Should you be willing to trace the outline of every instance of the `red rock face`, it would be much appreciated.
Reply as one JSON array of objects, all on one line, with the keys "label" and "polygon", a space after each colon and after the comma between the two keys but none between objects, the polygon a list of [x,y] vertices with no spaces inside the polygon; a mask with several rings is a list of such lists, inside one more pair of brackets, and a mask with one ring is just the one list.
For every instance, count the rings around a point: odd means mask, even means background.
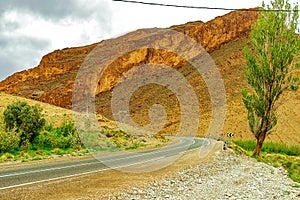
[{"label": "red rock face", "polygon": [[[135,39],[143,34],[143,30],[139,30],[120,37],[98,43],[82,47],[70,48],[55,51],[44,56],[37,67],[17,73],[0,82],[0,91],[8,93],[38,100],[62,107],[70,108],[72,103],[72,92],[76,75],[87,54],[91,52],[97,45],[104,48],[111,47],[118,42],[121,37],[128,41]],[[235,11],[205,23],[199,21],[171,27],[169,29],[181,32],[194,39],[204,47],[206,51],[211,52],[219,48],[224,44],[243,39],[248,37],[251,29],[257,18],[257,12]],[[123,74],[127,73],[132,67],[137,66],[143,63],[161,63],[178,69],[186,64],[184,60],[180,59],[173,53],[162,51],[156,51],[152,49],[139,49],[114,61],[101,79],[97,90],[97,94],[110,91],[120,80]]]},{"label": "red rock face", "polygon": [[220,17],[218,17],[206,23],[202,23],[196,22],[194,26],[188,23],[186,27],[185,25],[170,27],[174,30],[177,30],[185,34],[194,39],[202,45],[208,52],[212,52],[212,51],[220,48],[224,44],[234,41],[242,39],[248,37],[252,27],[256,21],[258,16],[258,12],[252,12],[258,9],[256,8],[252,9],[248,9],[251,11],[236,11],[232,12]]},{"label": "red rock face", "polygon": [[16,73],[6,79],[0,83],[0,91],[12,94],[34,99],[63,107],[67,107],[71,104],[71,100],[73,85],[78,69],[86,56],[97,44],[87,46],[74,48],[66,48],[62,50],[57,50],[44,56],[37,67]]}]

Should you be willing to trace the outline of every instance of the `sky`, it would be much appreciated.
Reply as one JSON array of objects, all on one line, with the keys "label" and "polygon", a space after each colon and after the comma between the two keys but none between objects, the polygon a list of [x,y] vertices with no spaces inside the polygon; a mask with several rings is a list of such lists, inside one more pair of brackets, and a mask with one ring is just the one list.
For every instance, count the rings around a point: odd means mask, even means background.
[{"label": "sky", "polygon": [[[162,28],[185,23],[191,21],[196,21],[200,20],[205,22],[229,12],[230,11],[208,10],[177,8],[133,4],[120,2],[116,2],[109,0],[40,0],[0,0],[0,73],[0,81],[13,73],[34,67],[38,65],[43,55],[59,49],[86,45],[122,35],[140,28],[149,28],[158,27]],[[195,6],[221,7],[228,8],[251,8],[263,5],[261,0],[250,0],[246,1],[236,0],[232,0],[228,1],[220,0],[205,1],[201,0],[144,0],[142,1],[149,2]],[[295,2],[298,0],[290,0],[290,2]],[[268,4],[269,1],[264,1]]]}]

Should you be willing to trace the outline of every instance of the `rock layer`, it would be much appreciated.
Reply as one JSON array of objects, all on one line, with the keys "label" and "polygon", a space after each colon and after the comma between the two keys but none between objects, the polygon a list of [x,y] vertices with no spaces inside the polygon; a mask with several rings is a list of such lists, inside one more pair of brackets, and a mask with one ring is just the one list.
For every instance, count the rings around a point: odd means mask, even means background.
[{"label": "rock layer", "polygon": [[[98,43],[82,47],[70,48],[66,48],[61,50],[57,50],[44,56],[37,67],[19,72],[9,77],[0,83],[0,90],[10,94],[20,95],[27,98],[31,98],[59,106],[69,108],[71,104],[73,86],[77,71],[88,54],[99,44],[104,47],[113,47],[113,45],[118,43],[119,38],[107,40]],[[247,37],[252,26],[257,18],[257,12],[235,11],[220,17],[218,17],[206,23],[200,22],[190,22],[186,24],[171,27],[168,29],[179,31],[194,39],[204,47],[206,51],[211,52],[216,49],[229,42],[239,40]],[[142,49],[134,52],[115,61],[115,65],[126,72],[132,67],[142,63],[159,63],[170,64],[182,67],[182,63],[178,62],[178,58],[174,55],[167,53],[157,52],[147,49]],[[98,93],[110,90],[120,79],[122,73],[116,73],[113,69],[107,71],[106,76],[102,81],[98,90]],[[143,34],[143,30],[137,30],[122,37],[129,41],[133,40]]]}]

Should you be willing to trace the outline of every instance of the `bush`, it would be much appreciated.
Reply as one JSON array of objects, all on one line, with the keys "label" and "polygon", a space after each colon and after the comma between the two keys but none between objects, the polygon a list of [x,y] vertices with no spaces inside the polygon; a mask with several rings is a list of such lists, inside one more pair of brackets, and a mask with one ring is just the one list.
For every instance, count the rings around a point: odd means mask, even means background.
[{"label": "bush", "polygon": [[28,105],[26,102],[19,101],[17,102],[12,104],[8,106],[4,112],[4,121],[6,130],[9,131],[15,130],[18,133],[20,133],[20,142],[19,146],[30,143],[34,142],[33,141],[45,124],[45,120],[42,114],[41,113],[42,109],[37,105],[33,106]]},{"label": "bush", "polygon": [[14,159],[14,155],[10,153],[7,153],[3,154],[0,158],[1,161],[13,161]]},{"label": "bush", "polygon": [[35,139],[31,147],[33,150],[42,149],[47,149],[49,150],[57,148],[63,148],[61,149],[70,148],[74,148],[79,149],[82,145],[79,137],[77,131],[73,122],[64,122],[61,127],[55,128],[51,125],[47,125],[45,130],[40,133]]},{"label": "bush", "polygon": [[81,132],[80,134],[82,139],[85,146],[86,147],[90,149],[88,150],[92,150],[97,151],[106,149],[111,147],[111,146],[108,142],[105,137],[102,137],[100,133],[96,132]]},{"label": "bush", "polygon": [[65,137],[69,135],[73,135],[77,134],[77,131],[74,123],[72,122],[63,122],[60,128],[60,130]]},{"label": "bush", "polygon": [[18,147],[20,140],[20,134],[14,131],[15,130],[6,131],[2,125],[0,125],[0,153],[4,153],[10,150],[13,150]]}]

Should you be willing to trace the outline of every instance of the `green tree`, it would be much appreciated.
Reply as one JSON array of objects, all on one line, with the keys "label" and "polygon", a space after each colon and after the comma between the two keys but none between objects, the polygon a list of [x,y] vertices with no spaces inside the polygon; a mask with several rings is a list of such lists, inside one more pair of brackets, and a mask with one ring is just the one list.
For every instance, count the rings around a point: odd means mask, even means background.
[{"label": "green tree", "polygon": [[[298,5],[291,5],[288,1],[282,0],[273,0],[269,6],[263,5],[264,9],[259,13],[259,17],[250,35],[250,49],[247,45],[243,51],[246,57],[245,75],[251,87],[249,91],[243,89],[242,94],[244,104],[248,111],[248,121],[251,132],[255,135],[257,142],[253,155],[258,156],[266,136],[270,133],[272,128],[277,124],[276,110],[278,106],[278,101],[281,94],[285,91],[290,89],[295,90],[299,87],[299,79],[295,70],[299,69],[300,37],[295,34],[299,29],[297,28],[299,15],[298,10]],[[275,12],[271,10],[291,10],[291,12],[279,11]]]},{"label": "green tree", "polygon": [[30,143],[32,143],[34,139],[39,133],[39,132],[43,127],[45,124],[45,120],[42,114],[42,110],[38,105],[32,106],[28,105],[26,102],[22,101],[18,101],[18,102],[12,104],[8,106],[4,112],[4,119],[5,127],[7,131],[15,130],[18,133],[20,133],[20,146],[25,144],[29,142]]}]

